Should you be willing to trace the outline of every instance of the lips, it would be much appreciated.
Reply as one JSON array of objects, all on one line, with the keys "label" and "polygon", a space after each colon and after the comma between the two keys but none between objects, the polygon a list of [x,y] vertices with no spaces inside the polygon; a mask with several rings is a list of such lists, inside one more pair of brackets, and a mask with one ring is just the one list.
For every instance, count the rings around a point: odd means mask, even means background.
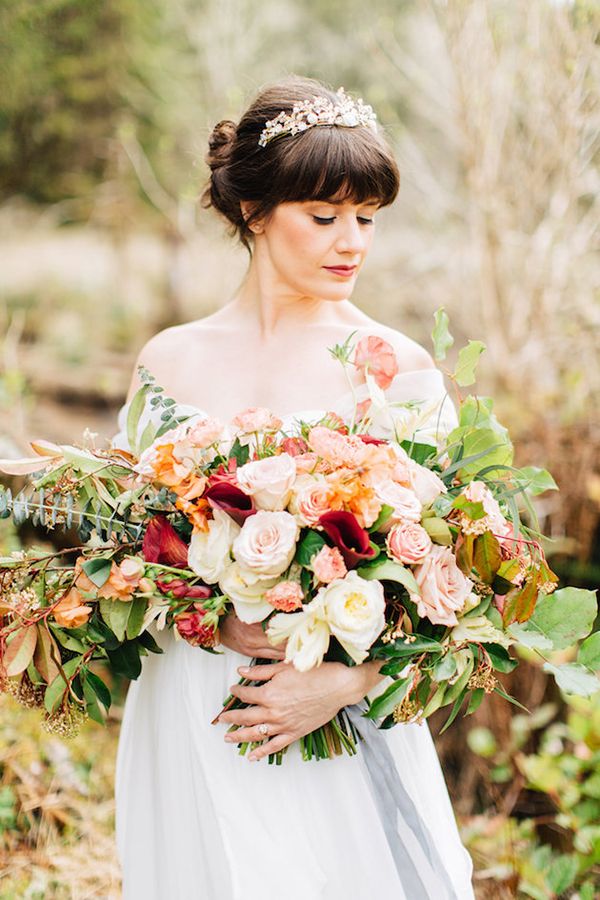
[{"label": "lips", "polygon": [[327,270],[336,274],[347,277],[351,276],[356,271],[357,267],[356,265],[352,266],[337,266],[333,267],[329,266],[323,267]]}]

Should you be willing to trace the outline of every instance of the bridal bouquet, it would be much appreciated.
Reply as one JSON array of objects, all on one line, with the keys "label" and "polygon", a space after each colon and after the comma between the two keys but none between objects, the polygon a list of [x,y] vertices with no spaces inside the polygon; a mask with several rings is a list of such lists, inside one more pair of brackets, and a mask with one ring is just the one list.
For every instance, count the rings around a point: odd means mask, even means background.
[{"label": "bridal bouquet", "polygon": [[[46,528],[77,526],[82,544],[53,553],[29,551],[0,559],[0,674],[3,686],[26,703],[45,706],[45,726],[68,735],[86,714],[101,722],[112,700],[107,686],[89,665],[99,659],[133,679],[141,672],[141,655],[161,651],[147,627],[172,627],[177,638],[214,653],[219,651],[219,619],[232,607],[243,622],[262,623],[272,645],[285,645],[286,660],[303,672],[330,659],[353,665],[379,658],[389,682],[374,700],[367,699],[367,715],[382,727],[424,719],[441,707],[449,708],[446,728],[463,708],[468,715],[493,691],[510,700],[495,675],[511,671],[518,663],[509,651],[520,644],[541,654],[568,647],[590,634],[597,610],[595,593],[571,588],[556,589],[557,579],[547,563],[530,497],[556,486],[547,471],[531,467],[515,469],[509,433],[497,421],[489,398],[459,395],[458,389],[473,383],[482,344],[473,341],[460,352],[453,380],[460,409],[456,426],[443,432],[428,409],[417,403],[396,404],[385,395],[399,369],[392,347],[378,337],[365,337],[354,346],[351,337],[329,350],[344,365],[360,369],[368,392],[347,423],[333,412],[289,435],[269,409],[247,408],[226,429],[214,419],[184,416],[147,371],[141,370],[142,385],[130,404],[127,421],[128,450],[34,444],[34,459],[0,462],[3,472],[31,475],[21,494],[0,493],[0,513],[20,521],[29,516]],[[357,732],[343,709],[333,721],[300,740],[304,759],[356,751]],[[577,661],[558,665],[546,658],[545,666],[566,692],[588,694],[600,688],[589,643],[582,641]],[[439,311],[433,334],[438,361],[451,341],[444,312]],[[392,437],[377,437],[377,425],[386,420]],[[224,706],[245,706],[238,698],[228,697]]]}]

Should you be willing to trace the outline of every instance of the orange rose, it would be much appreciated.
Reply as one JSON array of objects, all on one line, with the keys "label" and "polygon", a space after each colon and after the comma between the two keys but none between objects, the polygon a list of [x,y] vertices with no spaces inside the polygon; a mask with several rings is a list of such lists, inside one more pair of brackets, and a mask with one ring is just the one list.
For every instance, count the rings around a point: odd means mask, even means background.
[{"label": "orange rose", "polygon": [[92,607],[85,604],[84,600],[78,590],[73,586],[58,603],[53,610],[54,619],[59,626],[67,628],[74,628],[86,623],[92,611]]}]

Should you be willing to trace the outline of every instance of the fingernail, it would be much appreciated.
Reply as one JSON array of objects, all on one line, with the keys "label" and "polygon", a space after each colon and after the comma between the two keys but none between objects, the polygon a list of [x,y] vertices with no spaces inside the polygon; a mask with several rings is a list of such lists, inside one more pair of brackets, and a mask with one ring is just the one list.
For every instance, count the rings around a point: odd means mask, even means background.
[{"label": "fingernail", "polygon": [[238,672],[242,675],[246,675],[250,670],[249,671],[249,667],[248,667],[243,666],[238,668]]},{"label": "fingernail", "polygon": [[249,761],[257,761],[258,759],[258,757],[257,756],[249,755],[248,758]]}]

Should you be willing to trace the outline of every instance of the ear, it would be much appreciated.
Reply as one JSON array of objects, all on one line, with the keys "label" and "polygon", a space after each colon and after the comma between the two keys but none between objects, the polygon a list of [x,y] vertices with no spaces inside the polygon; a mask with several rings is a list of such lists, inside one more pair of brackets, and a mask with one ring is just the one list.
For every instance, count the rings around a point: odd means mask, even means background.
[{"label": "ear", "polygon": [[[244,219],[246,222],[253,212],[257,204],[251,201],[242,200],[240,203],[240,208]],[[258,221],[254,221],[249,227],[253,234],[260,234],[263,230],[262,222]]]}]

